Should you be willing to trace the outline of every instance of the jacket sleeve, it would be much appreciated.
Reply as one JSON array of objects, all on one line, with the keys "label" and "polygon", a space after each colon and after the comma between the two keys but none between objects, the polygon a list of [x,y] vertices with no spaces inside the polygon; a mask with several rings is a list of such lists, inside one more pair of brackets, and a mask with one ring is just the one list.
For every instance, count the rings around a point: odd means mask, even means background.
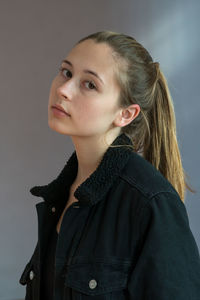
[{"label": "jacket sleeve", "polygon": [[39,246],[38,242],[37,242],[33,253],[30,259],[26,265],[23,271],[19,280],[19,282],[21,285],[25,285],[27,282],[28,271],[31,271],[29,270],[31,265],[31,264],[33,260],[38,260],[39,252]]},{"label": "jacket sleeve", "polygon": [[185,206],[181,200],[175,193],[167,192],[161,192],[149,200],[144,207],[142,214],[142,220],[140,228],[141,242],[138,258],[131,271],[128,281],[128,290],[129,300],[200,300],[200,260],[198,248],[189,226],[189,221]]}]

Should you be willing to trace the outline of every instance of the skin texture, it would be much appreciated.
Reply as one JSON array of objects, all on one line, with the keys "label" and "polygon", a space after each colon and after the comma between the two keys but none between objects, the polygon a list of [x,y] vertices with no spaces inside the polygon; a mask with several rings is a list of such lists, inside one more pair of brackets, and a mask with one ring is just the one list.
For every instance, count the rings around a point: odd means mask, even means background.
[{"label": "skin texture", "polygon": [[[50,128],[59,133],[70,136],[75,148],[78,160],[78,172],[75,181],[78,184],[85,180],[97,167],[105,151],[112,142],[118,135],[122,127],[128,125],[139,114],[140,110],[139,105],[135,104],[123,109],[118,107],[118,100],[120,89],[115,80],[116,64],[112,56],[112,49],[104,43],[98,44],[91,40],[86,40],[72,49],[65,58],[72,63],[72,66],[64,62],[59,66],[65,69],[58,72],[52,83],[50,90],[48,108],[48,124]],[[56,104],[61,105],[71,116],[59,116],[54,114],[51,107]],[[104,83],[102,83],[98,78],[91,74],[83,72],[85,70],[91,70],[97,73]],[[104,136],[107,131],[106,140],[107,144],[105,143]]]}]

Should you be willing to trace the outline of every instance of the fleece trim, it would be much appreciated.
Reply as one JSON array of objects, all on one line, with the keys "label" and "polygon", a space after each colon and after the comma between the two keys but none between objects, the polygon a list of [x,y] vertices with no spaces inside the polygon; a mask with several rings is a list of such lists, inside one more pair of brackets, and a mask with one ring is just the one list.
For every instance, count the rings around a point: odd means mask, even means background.
[{"label": "fleece trim", "polygon": [[[78,186],[73,195],[82,203],[92,206],[101,200],[105,195],[128,161],[129,157],[133,152],[133,148],[125,146],[126,147],[120,147],[123,145],[133,145],[131,139],[125,134],[123,133],[116,137],[116,138],[111,145],[120,146],[113,148],[108,147],[95,171],[83,182]],[[64,167],[57,177],[52,181],[48,184],[39,186],[35,186],[30,189],[31,194],[38,197],[43,197],[45,201],[51,203],[55,202],[58,197],[62,197],[70,187],[76,177],[77,172],[78,168],[78,162],[76,154],[76,151],[74,151],[66,163]]]}]

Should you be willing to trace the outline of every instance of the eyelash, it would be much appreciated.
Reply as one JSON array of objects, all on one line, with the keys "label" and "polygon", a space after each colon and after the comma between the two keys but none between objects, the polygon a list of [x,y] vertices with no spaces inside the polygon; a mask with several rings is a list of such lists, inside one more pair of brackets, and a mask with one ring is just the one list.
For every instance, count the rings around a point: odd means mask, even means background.
[{"label": "eyelash", "polygon": [[[92,83],[92,84],[94,88],[88,90],[93,90],[93,89],[97,90],[97,88],[93,81],[88,81],[86,82]],[[65,70],[69,71],[71,73],[67,68],[60,67],[59,70],[61,73]]]}]

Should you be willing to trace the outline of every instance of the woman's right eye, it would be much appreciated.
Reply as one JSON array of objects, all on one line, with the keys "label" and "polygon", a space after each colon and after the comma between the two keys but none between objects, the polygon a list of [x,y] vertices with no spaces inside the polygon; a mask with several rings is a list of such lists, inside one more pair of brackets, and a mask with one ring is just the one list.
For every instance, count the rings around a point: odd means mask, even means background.
[{"label": "woman's right eye", "polygon": [[[71,74],[71,75],[70,74],[70,78],[71,76],[72,75],[71,73],[68,69],[60,67],[59,69],[62,74],[63,74],[63,71],[68,71],[66,73]],[[67,75],[64,77],[69,77]]]}]

